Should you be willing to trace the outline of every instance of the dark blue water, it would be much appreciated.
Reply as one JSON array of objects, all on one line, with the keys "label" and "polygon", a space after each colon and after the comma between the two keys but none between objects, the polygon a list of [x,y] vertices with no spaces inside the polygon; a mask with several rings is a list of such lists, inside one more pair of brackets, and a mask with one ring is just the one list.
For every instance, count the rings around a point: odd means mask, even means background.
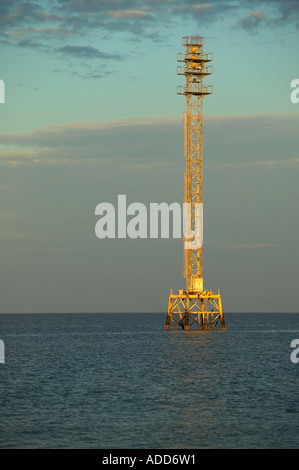
[{"label": "dark blue water", "polygon": [[15,314],[0,316],[0,338],[5,342],[5,364],[0,364],[0,448],[121,448],[125,449],[258,448],[299,448],[299,365],[291,362],[291,341],[299,337],[299,314],[225,314],[227,330],[209,332],[164,330],[165,314]]}]

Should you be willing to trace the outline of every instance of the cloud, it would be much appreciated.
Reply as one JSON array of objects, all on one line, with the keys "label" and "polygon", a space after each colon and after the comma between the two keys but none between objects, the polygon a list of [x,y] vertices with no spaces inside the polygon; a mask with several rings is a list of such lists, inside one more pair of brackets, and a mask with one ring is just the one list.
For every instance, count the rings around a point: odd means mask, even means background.
[{"label": "cloud", "polygon": [[63,39],[71,37],[75,37],[77,36],[76,32],[71,29],[66,28],[62,27],[28,27],[24,28],[14,31],[10,31],[9,34],[11,38],[18,37],[26,38],[31,37],[37,37],[43,39],[47,39],[51,38],[56,39]]},{"label": "cloud", "polygon": [[299,158],[287,158],[280,160],[261,160],[244,162],[224,163],[219,162],[217,163],[208,163],[207,165],[212,168],[220,170],[238,168],[245,168],[278,166],[282,165],[293,166],[299,164]]},{"label": "cloud", "polygon": [[[7,146],[22,147],[19,156],[17,150],[12,152],[5,150],[0,154],[0,164],[9,165],[27,165],[47,163],[54,164],[61,163],[77,164],[97,162],[103,162],[108,165],[116,161],[123,161],[137,166],[144,165],[144,161],[150,154],[150,165],[160,163],[163,151],[161,145],[164,139],[168,139],[175,148],[174,138],[180,125],[180,118],[137,118],[102,122],[77,122],[40,128],[33,131],[8,134],[0,134],[0,144]],[[27,153],[22,148],[30,147],[31,153]],[[156,143],[153,142],[153,136],[156,136]],[[163,133],[161,137],[162,128]]]},{"label": "cloud", "polygon": [[[13,44],[20,48],[27,48],[41,51],[45,52],[46,50],[48,53],[48,46],[47,46],[43,44],[32,40],[28,38],[22,38],[15,43]],[[12,43],[9,44],[12,45]]]},{"label": "cloud", "polygon": [[37,3],[32,3],[29,1],[25,2],[17,0],[1,0],[0,13],[0,29],[4,30],[11,27],[28,23],[35,23],[50,24],[64,21],[64,17],[58,13],[54,12],[44,11],[41,2]]},{"label": "cloud", "polygon": [[66,45],[55,50],[56,52],[67,55],[77,58],[93,59],[116,60],[122,59],[121,55],[111,54],[101,51],[96,48],[89,46],[82,46]]},{"label": "cloud", "polygon": [[[147,164],[150,168],[157,165],[167,166],[181,165],[182,123],[181,117],[136,118],[94,122],[75,122],[39,128],[29,132],[0,133],[0,144],[2,148],[0,155],[0,165],[39,164],[76,164],[99,163],[107,165],[123,164],[125,168],[137,168],[144,170]],[[251,168],[272,168],[285,165],[292,167],[299,164],[298,152],[299,140],[298,132],[299,118],[298,113],[280,113],[276,114],[229,116],[207,116],[204,121],[205,154],[203,163],[216,169]]]},{"label": "cloud", "polygon": [[[17,0],[2,0],[0,6],[0,31],[4,36],[21,34],[32,40],[32,35],[47,40],[51,40],[73,36],[80,37],[89,37],[93,31],[107,31],[111,33],[128,32],[134,36],[142,34],[139,38],[151,37],[154,23],[158,28],[156,38],[165,31],[173,19],[192,19],[197,26],[199,20],[207,24],[212,23],[229,15],[238,15],[249,9],[247,14],[236,20],[235,24],[251,34],[262,24],[277,27],[287,23],[299,27],[299,1],[271,0],[241,0],[235,3],[228,0],[213,0],[209,1],[187,0],[117,0],[113,1],[109,0],[98,1],[90,0],[76,1],[78,0],[58,0],[57,2],[45,3],[41,1],[31,2],[24,2]],[[258,11],[251,11],[255,5]]]},{"label": "cloud", "polygon": [[253,5],[258,5],[259,8],[267,9],[271,18],[270,25],[278,27],[287,23],[291,24],[295,24],[296,27],[299,28],[299,4],[298,0],[243,0],[244,4],[249,6],[251,9]]},{"label": "cloud", "polygon": [[240,27],[242,28],[249,33],[253,34],[257,33],[260,27],[265,25],[266,24],[270,21],[268,17],[264,14],[258,11],[256,11],[248,14],[244,16],[237,21],[233,27],[236,28]]},{"label": "cloud", "polygon": [[256,249],[276,247],[279,245],[275,244],[262,242],[248,243],[242,243],[226,242],[222,241],[224,242],[207,242],[207,245],[213,247],[221,249],[237,250],[250,249]]},{"label": "cloud", "polygon": [[187,15],[194,14],[199,17],[204,17],[207,13],[211,13],[215,6],[211,3],[200,3],[188,4],[184,3],[186,4],[181,4],[173,6],[171,9],[172,12],[178,14],[182,14]]},{"label": "cloud", "polygon": [[257,11],[252,11],[237,20],[232,27],[235,28],[241,28],[251,34],[255,34],[265,27],[278,28],[287,24],[291,25],[293,24],[299,30],[299,2],[290,0],[243,0],[242,5],[251,9],[256,6],[260,9]]},{"label": "cloud", "polygon": [[74,122],[58,125],[42,127],[30,132],[8,133],[0,133],[0,143],[21,145],[48,146],[64,145],[68,146],[73,143],[77,145],[81,142],[82,147],[94,138],[99,139],[101,136],[127,135],[135,134],[137,132],[143,132],[147,129],[157,128],[162,125],[165,128],[174,124],[179,124],[180,118],[176,117],[164,118],[140,118],[129,118],[110,121],[96,121]]},{"label": "cloud", "polygon": [[75,70],[67,69],[56,69],[58,68],[54,69],[53,70],[54,73],[66,73],[80,78],[86,80],[95,80],[103,78],[108,76],[114,73],[115,72],[110,70],[101,73],[100,74],[96,68],[95,70],[88,72],[79,72]]},{"label": "cloud", "polygon": [[125,10],[107,11],[107,15],[118,19],[130,19],[143,18],[141,19],[147,18],[145,19],[151,18],[151,15],[143,9],[129,9]]}]

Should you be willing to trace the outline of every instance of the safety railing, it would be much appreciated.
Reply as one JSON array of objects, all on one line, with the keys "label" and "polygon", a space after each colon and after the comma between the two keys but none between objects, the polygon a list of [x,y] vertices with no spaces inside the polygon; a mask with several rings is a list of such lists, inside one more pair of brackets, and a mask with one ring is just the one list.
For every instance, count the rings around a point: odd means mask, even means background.
[{"label": "safety railing", "polygon": [[177,74],[180,75],[192,74],[203,75],[209,75],[213,73],[213,66],[209,66],[203,67],[200,64],[196,63],[189,63],[189,61],[186,65],[177,67]]},{"label": "safety railing", "polygon": [[183,46],[192,45],[203,45],[203,37],[193,36],[187,36],[182,38],[182,42]]},{"label": "safety railing", "polygon": [[213,92],[213,86],[211,85],[204,85],[201,83],[188,83],[190,84],[180,85],[177,88],[177,94],[181,94],[183,95],[188,94],[199,95],[203,95],[212,94]]},{"label": "safety railing", "polygon": [[187,52],[183,53],[178,53],[177,56],[177,62],[194,61],[201,61],[205,62],[212,61],[213,59],[213,53],[211,52]]}]

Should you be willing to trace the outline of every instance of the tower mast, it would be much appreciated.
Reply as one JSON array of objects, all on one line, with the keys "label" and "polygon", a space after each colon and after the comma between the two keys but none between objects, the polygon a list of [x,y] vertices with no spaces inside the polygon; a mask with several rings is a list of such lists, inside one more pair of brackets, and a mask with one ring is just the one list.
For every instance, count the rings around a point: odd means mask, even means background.
[{"label": "tower mast", "polygon": [[186,97],[186,110],[184,114],[184,155],[186,159],[186,171],[184,177],[184,193],[185,223],[186,221],[184,248],[184,275],[186,279],[186,290],[179,289],[178,294],[170,294],[166,322],[167,329],[172,325],[176,328],[188,329],[192,324],[201,329],[215,329],[218,324],[225,330],[225,324],[220,293],[216,294],[211,290],[204,290],[203,285],[202,221],[202,166],[203,146],[202,142],[203,98],[213,92],[213,86],[203,84],[204,77],[213,73],[213,67],[209,64],[213,59],[213,53],[203,52],[203,37],[188,36],[183,38],[182,44],[186,47],[185,53],[178,53],[178,61],[184,64],[178,66],[177,75],[184,75],[186,79],[186,84],[178,86],[177,93]]}]

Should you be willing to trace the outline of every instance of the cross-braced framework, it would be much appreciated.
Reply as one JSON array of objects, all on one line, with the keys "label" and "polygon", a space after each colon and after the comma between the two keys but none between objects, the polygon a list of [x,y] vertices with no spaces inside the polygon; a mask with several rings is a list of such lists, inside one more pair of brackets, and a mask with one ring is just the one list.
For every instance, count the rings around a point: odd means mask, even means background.
[{"label": "cross-braced framework", "polygon": [[[186,171],[184,177],[184,201],[190,209],[187,222],[189,229],[187,233],[193,233],[195,239],[202,240],[202,226],[199,222],[197,207],[202,204],[202,160],[203,150],[202,137],[203,97],[214,92],[212,86],[203,84],[204,77],[213,73],[213,67],[209,64],[213,59],[213,54],[203,52],[203,37],[188,36],[183,38],[183,44],[186,48],[186,52],[178,54],[178,62],[182,62],[177,71],[179,75],[184,75],[186,79],[186,84],[178,87],[177,93],[186,96],[186,111],[184,115],[184,155],[186,159]],[[166,323],[167,330],[172,325],[176,328],[188,329],[193,325],[201,329],[214,329],[219,325],[225,330],[225,324],[220,293],[215,294],[212,290],[203,290],[203,261],[202,244],[195,245],[185,244],[184,249],[184,275],[186,279],[186,291],[179,290],[178,294],[170,293]]]}]

